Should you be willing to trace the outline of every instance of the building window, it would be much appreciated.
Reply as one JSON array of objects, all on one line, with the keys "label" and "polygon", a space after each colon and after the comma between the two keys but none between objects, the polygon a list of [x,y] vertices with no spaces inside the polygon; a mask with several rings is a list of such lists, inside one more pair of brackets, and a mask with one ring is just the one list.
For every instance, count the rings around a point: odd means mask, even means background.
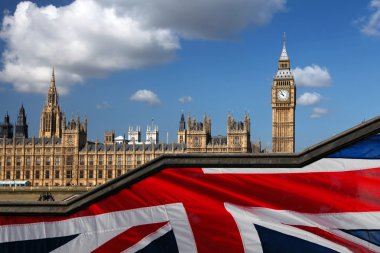
[{"label": "building window", "polygon": [[20,157],[16,157],[16,165],[19,166],[21,165],[21,158]]},{"label": "building window", "polygon": [[99,156],[98,159],[98,165],[103,165],[103,156]]},{"label": "building window", "polygon": [[199,146],[200,144],[199,137],[194,137],[194,146]]},{"label": "building window", "polygon": [[21,177],[21,173],[18,169],[16,172],[16,179],[20,179]]},{"label": "building window", "polygon": [[235,136],[234,139],[234,144],[236,145],[240,144],[240,140],[239,137]]},{"label": "building window", "polygon": [[141,164],[141,155],[137,155],[137,164]]},{"label": "building window", "polygon": [[11,157],[7,157],[6,160],[6,164],[7,166],[11,166]]},{"label": "building window", "polygon": [[6,171],[6,179],[11,179],[11,171]]},{"label": "building window", "polygon": [[29,166],[31,165],[31,158],[30,157],[26,157],[26,165]]},{"label": "building window", "polygon": [[41,171],[37,170],[35,172],[35,179],[40,179],[40,172]]},{"label": "building window", "polygon": [[150,161],[151,159],[151,155],[149,154],[147,155],[146,156],[146,161]]},{"label": "building window", "polygon": [[89,173],[88,178],[93,179],[94,177],[94,171],[93,170],[89,170]]},{"label": "building window", "polygon": [[37,166],[41,165],[41,159],[38,155],[36,158],[35,165]]},{"label": "building window", "polygon": [[50,157],[46,157],[45,160],[45,164],[46,166],[50,166],[51,162],[51,158]]},{"label": "building window", "polygon": [[70,166],[73,165],[73,157],[74,156],[70,155],[66,157],[66,165]]},{"label": "building window", "polygon": [[110,178],[108,179],[112,178],[112,170],[108,170],[107,173],[107,178]]},{"label": "building window", "polygon": [[50,177],[50,172],[51,171],[47,170],[45,172],[45,179],[49,179]]},{"label": "building window", "polygon": [[122,165],[122,156],[120,155],[118,155],[117,160],[117,165]]},{"label": "building window", "polygon": [[55,160],[55,165],[58,166],[60,165],[61,158],[60,157],[56,157]]},{"label": "building window", "polygon": [[121,176],[122,175],[122,171],[123,170],[119,169],[117,171],[117,176]]},{"label": "building window", "polygon": [[27,170],[25,172],[25,179],[30,179],[30,172],[31,171]]},{"label": "building window", "polygon": [[66,173],[66,177],[67,179],[71,179],[72,177],[72,170],[67,170]]},{"label": "building window", "polygon": [[84,177],[84,170],[80,170],[79,173],[79,178],[83,179]]},{"label": "building window", "polygon": [[60,171],[59,170],[55,170],[55,179],[59,179],[60,177]]},{"label": "building window", "polygon": [[107,164],[110,165],[112,165],[112,156],[108,156],[108,160]]},{"label": "building window", "polygon": [[98,178],[103,178],[103,170],[98,170]]},{"label": "building window", "polygon": [[80,158],[80,165],[84,165],[85,164],[85,160],[83,155],[81,155]]},{"label": "building window", "polygon": [[132,164],[132,159],[131,155],[128,155],[127,158],[127,164],[130,165]]},{"label": "building window", "polygon": [[93,156],[91,155],[89,156],[88,157],[88,164],[91,166],[93,166]]}]

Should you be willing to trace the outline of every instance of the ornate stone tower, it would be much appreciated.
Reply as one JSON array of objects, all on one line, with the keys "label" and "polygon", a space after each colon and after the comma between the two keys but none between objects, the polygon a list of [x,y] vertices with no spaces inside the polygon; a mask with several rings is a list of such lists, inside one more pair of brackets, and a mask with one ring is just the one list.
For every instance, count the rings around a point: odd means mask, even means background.
[{"label": "ornate stone tower", "polygon": [[293,153],[295,149],[295,117],[296,95],[296,87],[290,67],[290,61],[286,49],[286,38],[284,32],[284,42],[282,52],[278,64],[278,70],[274,78],[272,86],[272,152]]},{"label": "ornate stone tower", "polygon": [[186,139],[187,140],[186,144],[186,148],[191,152],[206,152],[207,150],[207,145],[211,140],[211,118],[206,116],[206,114],[204,114],[203,122],[197,122],[195,116],[192,120],[188,115],[187,125],[188,124]]},{"label": "ornate stone tower", "polygon": [[244,120],[239,122],[235,121],[233,116],[229,114],[228,113],[227,126],[227,139],[228,151],[231,152],[250,152],[251,150],[250,135],[250,118],[248,114],[245,114],[244,119]]},{"label": "ornate stone tower", "polygon": [[158,127],[157,125],[153,125],[153,121],[152,120],[152,125],[148,126],[150,125],[147,126],[146,135],[146,143],[149,144],[158,144],[159,142],[159,132]]},{"label": "ornate stone tower", "polygon": [[177,142],[183,144],[187,143],[186,142],[186,124],[184,116],[184,114],[182,113],[179,125],[179,127],[177,135],[178,139]]},{"label": "ornate stone tower", "polygon": [[28,138],[28,125],[26,121],[26,116],[24,107],[22,105],[19,111],[19,112],[16,124],[15,133],[15,137],[18,138]]},{"label": "ornate stone tower", "polygon": [[4,117],[4,121],[1,125],[0,123],[0,137],[3,138],[13,138],[13,126],[10,122],[10,118],[7,111],[7,113]]},{"label": "ornate stone tower", "polygon": [[104,136],[104,144],[106,145],[110,145],[114,144],[115,140],[115,132],[113,131],[105,131]]},{"label": "ornate stone tower", "polygon": [[135,143],[140,143],[141,141],[141,131],[140,126],[137,126],[136,128],[129,126],[128,135],[128,141],[132,143],[134,142]]},{"label": "ornate stone tower", "polygon": [[85,116],[83,123],[80,120],[78,114],[75,121],[73,117],[66,123],[65,117],[63,117],[62,124],[62,141],[64,146],[69,147],[74,147],[79,149],[86,145],[87,139],[87,117]]},{"label": "ornate stone tower", "polygon": [[58,94],[56,89],[54,69],[53,68],[52,75],[46,103],[41,114],[40,121],[40,126],[39,137],[46,137],[48,138],[55,137],[62,138],[62,122],[63,114],[60,110],[58,103]]}]

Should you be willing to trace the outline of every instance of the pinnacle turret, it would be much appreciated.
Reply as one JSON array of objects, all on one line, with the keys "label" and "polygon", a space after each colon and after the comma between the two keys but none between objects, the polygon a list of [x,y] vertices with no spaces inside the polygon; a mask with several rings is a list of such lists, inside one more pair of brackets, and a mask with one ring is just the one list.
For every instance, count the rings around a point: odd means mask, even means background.
[{"label": "pinnacle turret", "polygon": [[280,56],[280,61],[288,61],[289,59],[286,48],[286,33],[284,32],[283,44],[283,48]]}]

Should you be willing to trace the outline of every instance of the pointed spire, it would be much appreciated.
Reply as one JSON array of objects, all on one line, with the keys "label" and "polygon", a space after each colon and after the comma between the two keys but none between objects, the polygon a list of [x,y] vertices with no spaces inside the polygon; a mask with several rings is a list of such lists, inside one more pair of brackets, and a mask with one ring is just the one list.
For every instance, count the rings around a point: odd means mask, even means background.
[{"label": "pointed spire", "polygon": [[286,34],[284,31],[283,45],[282,54],[281,52],[280,60],[283,61],[289,60],[289,59],[286,49]]},{"label": "pointed spire", "polygon": [[182,112],[180,121],[179,126],[179,131],[182,131],[186,129],[186,125],[184,115],[184,113]]},{"label": "pointed spire", "polygon": [[50,87],[55,87],[55,69],[53,66],[52,73],[51,82],[50,83]]}]

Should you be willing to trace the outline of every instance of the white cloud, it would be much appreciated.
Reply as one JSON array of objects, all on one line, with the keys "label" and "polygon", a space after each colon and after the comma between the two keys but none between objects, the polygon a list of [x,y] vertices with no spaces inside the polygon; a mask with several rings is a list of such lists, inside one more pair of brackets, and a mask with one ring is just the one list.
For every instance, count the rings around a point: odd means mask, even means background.
[{"label": "white cloud", "polygon": [[142,102],[147,104],[150,105],[156,105],[161,103],[161,102],[157,95],[153,92],[149,90],[143,89],[144,90],[139,90],[134,94],[130,97],[130,100],[138,102]]},{"label": "white cloud", "polygon": [[311,115],[310,114],[310,118],[320,118],[327,114],[328,112],[329,111],[325,108],[316,107],[312,109],[314,110],[313,111]]},{"label": "white cloud", "polygon": [[275,13],[285,8],[286,0],[194,0],[190,1],[184,0],[75,0],[69,5],[58,7],[52,5],[40,7],[29,1],[19,3],[14,13],[5,14],[0,33],[0,37],[5,43],[5,49],[2,54],[3,68],[0,72],[0,81],[11,83],[16,90],[24,92],[41,92],[46,93],[49,83],[51,69],[54,65],[56,69],[58,89],[67,94],[72,84],[83,82],[87,77],[97,77],[106,75],[113,71],[139,68],[167,62],[173,59],[176,51],[180,48],[180,42],[181,38],[202,39],[221,39],[235,35],[248,26],[258,26],[268,23]]},{"label": "white cloud", "polygon": [[190,103],[192,101],[192,97],[190,96],[183,96],[179,98],[179,102],[184,104],[185,103]]},{"label": "white cloud", "polygon": [[102,110],[108,109],[112,106],[108,103],[110,102],[105,101],[101,101],[103,102],[97,104],[96,107],[97,109]]},{"label": "white cloud", "polygon": [[247,26],[259,26],[268,23],[276,12],[280,11],[285,9],[286,0],[206,0],[146,0],[142,1],[138,0],[129,0],[125,1],[115,0],[102,0],[101,2],[106,5],[112,5],[120,11],[125,12],[139,20],[143,24],[149,27],[152,26],[165,27],[178,34],[182,37],[196,39],[218,39],[228,37],[234,35]]},{"label": "white cloud", "polygon": [[297,100],[297,104],[305,106],[313,105],[319,102],[321,102],[320,101],[322,97],[319,93],[315,92],[312,93],[306,92],[300,96]]},{"label": "white cloud", "polygon": [[380,36],[380,0],[372,0],[370,4],[370,9],[374,10],[373,11],[369,17],[365,17],[362,21],[366,23],[361,27],[361,32],[369,36]]},{"label": "white cloud", "polygon": [[307,66],[304,68],[296,67],[293,71],[294,76],[295,80],[297,86],[314,87],[320,87],[329,86],[331,82],[331,78],[329,73],[328,70],[317,65],[310,65],[312,66]]}]

